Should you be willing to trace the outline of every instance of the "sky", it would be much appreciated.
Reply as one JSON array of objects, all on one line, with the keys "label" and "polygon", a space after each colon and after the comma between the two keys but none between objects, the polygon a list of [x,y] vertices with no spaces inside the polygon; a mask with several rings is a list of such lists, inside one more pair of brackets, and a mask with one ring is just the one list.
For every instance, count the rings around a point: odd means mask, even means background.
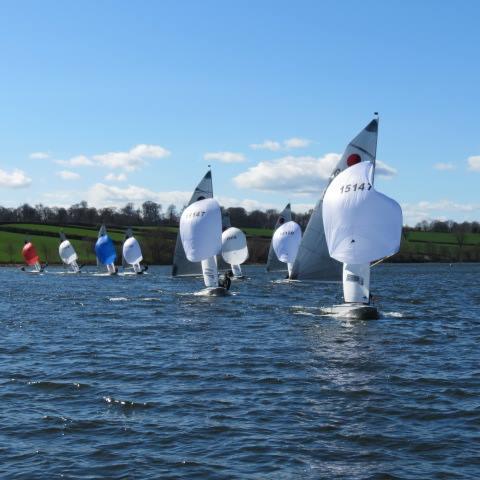
[{"label": "sky", "polygon": [[181,208],[211,164],[215,196],[226,206],[242,206],[248,209],[282,208],[289,201],[294,211],[306,211],[317,202],[334,161],[352,138],[379,112],[380,121],[377,157],[386,175],[376,177],[376,188],[401,203],[406,224],[412,225],[424,219],[480,220],[480,41],[478,34],[480,2],[474,1],[282,1],[178,1],[6,1],[0,6],[0,205],[12,207],[25,203],[65,206],[84,200],[98,208],[154,200],[166,207],[172,203]]}]

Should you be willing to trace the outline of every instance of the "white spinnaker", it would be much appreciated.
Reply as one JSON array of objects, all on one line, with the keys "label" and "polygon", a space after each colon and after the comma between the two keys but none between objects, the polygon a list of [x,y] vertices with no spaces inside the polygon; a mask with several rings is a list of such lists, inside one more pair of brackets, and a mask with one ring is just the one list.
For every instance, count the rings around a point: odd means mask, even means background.
[{"label": "white spinnaker", "polygon": [[[342,265],[330,257],[325,238],[322,214],[322,204],[326,189],[324,189],[313,211],[303,236],[290,278],[302,280],[306,279],[326,281],[342,281]],[[374,118],[347,146],[340,160],[333,170],[329,180],[329,183],[343,170],[354,163],[368,161],[375,162],[378,131],[378,118]]]},{"label": "white spinnaker", "polygon": [[61,259],[66,265],[70,265],[78,259],[78,256],[74,249],[69,240],[65,240],[60,243],[59,248],[59,255]]},{"label": "white spinnaker", "polygon": [[225,261],[231,265],[242,265],[248,258],[248,249],[246,237],[243,231],[234,227],[230,227],[222,233],[222,256]]},{"label": "white spinnaker", "polygon": [[296,222],[290,221],[279,227],[275,232],[272,238],[272,246],[278,258],[281,262],[287,263],[289,274],[291,271],[292,265],[295,260],[302,237],[301,228]]},{"label": "white spinnaker", "polygon": [[220,206],[215,199],[205,199],[196,202],[185,209],[181,216],[180,223],[180,236],[187,259],[192,262],[199,262],[220,253],[222,245],[221,241],[222,235],[222,222]]},{"label": "white spinnaker", "polygon": [[402,213],[400,205],[394,200],[375,190],[373,186],[373,180],[374,166],[372,162],[361,162],[348,168],[341,173],[331,182],[324,197],[322,213],[326,240],[330,256],[340,262],[351,264],[362,264],[393,255],[400,249],[402,226]]},{"label": "white spinnaker", "polygon": [[[285,263],[279,261],[276,255],[271,242],[269,249],[268,257],[267,262],[266,268],[267,272],[276,271],[285,271]],[[291,206],[289,202],[284,209],[280,214],[275,225],[274,230],[275,230],[285,223],[291,221],[292,217],[291,212]]]},{"label": "white spinnaker", "polygon": [[[202,275],[202,268],[199,262],[194,263],[187,260],[179,233],[177,237],[172,268],[172,276],[179,276]],[[193,193],[188,205],[190,205],[200,200],[213,197],[212,174],[210,170],[209,170],[198,184]]]},{"label": "white spinnaker", "polygon": [[126,262],[131,265],[139,264],[143,259],[141,248],[137,240],[133,236],[126,239],[123,245],[123,256]]}]

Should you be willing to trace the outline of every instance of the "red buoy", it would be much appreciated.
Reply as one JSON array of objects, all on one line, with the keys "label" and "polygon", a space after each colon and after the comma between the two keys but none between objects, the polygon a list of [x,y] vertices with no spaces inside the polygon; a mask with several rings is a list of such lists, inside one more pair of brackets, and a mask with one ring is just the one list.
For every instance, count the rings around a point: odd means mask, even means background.
[{"label": "red buoy", "polygon": [[22,250],[22,254],[26,263],[29,265],[34,265],[39,262],[39,257],[34,246],[31,242],[27,242],[24,246]]}]

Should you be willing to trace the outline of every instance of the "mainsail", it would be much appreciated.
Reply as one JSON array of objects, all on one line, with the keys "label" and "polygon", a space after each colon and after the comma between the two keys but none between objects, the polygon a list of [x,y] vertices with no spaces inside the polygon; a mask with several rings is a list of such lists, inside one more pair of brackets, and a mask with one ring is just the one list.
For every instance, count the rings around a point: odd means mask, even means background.
[{"label": "mainsail", "polygon": [[[202,273],[201,262],[191,262],[187,259],[179,233],[177,236],[175,249],[172,268],[172,276],[201,275]],[[213,198],[213,191],[211,170],[209,170],[194,190],[193,194],[188,204],[188,206],[197,201],[209,198]]]},{"label": "mainsail", "polygon": [[[272,243],[270,245],[267,262],[266,268],[267,272],[276,271],[283,271],[287,270],[287,265],[279,260],[275,252]],[[292,218],[291,213],[291,207],[289,202],[280,214],[275,225],[274,230],[275,231],[282,225],[287,222],[290,222]]]},{"label": "mainsail", "polygon": [[[290,278],[303,280],[342,281],[342,264],[330,257],[325,237],[322,210],[323,199],[326,191],[326,187],[312,214],[303,236]],[[329,180],[329,184],[337,175],[348,167],[367,160],[375,166],[378,130],[378,118],[374,118],[348,145],[340,160],[334,169]]]}]

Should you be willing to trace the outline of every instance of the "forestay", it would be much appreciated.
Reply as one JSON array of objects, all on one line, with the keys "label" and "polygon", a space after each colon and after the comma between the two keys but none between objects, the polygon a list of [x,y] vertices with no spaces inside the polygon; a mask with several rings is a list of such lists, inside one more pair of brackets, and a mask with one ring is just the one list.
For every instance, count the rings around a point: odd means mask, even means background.
[{"label": "forestay", "polygon": [[348,168],[338,175],[331,183],[326,192],[323,203],[323,220],[327,245],[330,255],[340,262],[351,264],[364,264],[395,254],[400,248],[402,225],[402,213],[400,205],[394,200],[375,190],[373,183],[374,166],[372,162],[362,162]]},{"label": "forestay", "polygon": [[[202,271],[201,264],[198,262],[193,263],[187,260],[180,236],[181,235],[177,235],[176,245],[175,248],[172,269],[172,276],[197,275],[201,275]],[[195,189],[189,202],[188,205],[203,199],[213,198],[212,176],[211,171],[208,171]]]},{"label": "forestay", "polygon": [[[286,270],[286,264],[278,260],[271,242],[269,249],[268,257],[267,262],[266,269],[268,272],[275,271],[282,271]],[[287,222],[291,221],[292,218],[291,213],[291,207],[289,202],[280,214],[275,225],[274,229],[275,231],[282,225]]]},{"label": "forestay", "polygon": [[[308,279],[328,281],[342,281],[342,265],[330,257],[325,238],[322,213],[323,198],[326,190],[325,188],[319,200],[315,207],[303,236],[290,278],[297,279]],[[375,162],[378,130],[378,119],[375,118],[350,142],[338,163],[333,170],[329,180],[330,182],[347,167],[364,161]]]}]

